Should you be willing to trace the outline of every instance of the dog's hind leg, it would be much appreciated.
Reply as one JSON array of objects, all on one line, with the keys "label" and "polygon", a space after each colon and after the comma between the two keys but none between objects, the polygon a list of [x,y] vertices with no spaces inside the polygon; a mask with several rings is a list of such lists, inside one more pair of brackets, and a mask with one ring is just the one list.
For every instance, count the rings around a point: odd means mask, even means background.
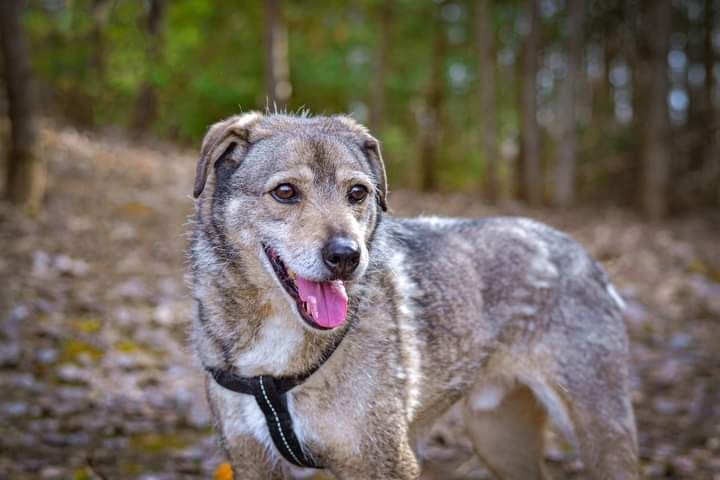
[{"label": "dog's hind leg", "polygon": [[[598,360],[586,371],[576,365],[562,378],[557,379],[556,384],[564,386],[558,392],[562,397],[572,424],[581,457],[585,466],[588,478],[600,480],[626,480],[639,478],[637,455],[637,445],[634,416],[624,373],[625,366],[615,361],[611,355],[602,360]],[[593,364],[586,362],[585,367]]]},{"label": "dog's hind leg", "polygon": [[498,383],[482,384],[472,391],[464,401],[464,408],[467,427],[477,454],[497,477],[504,480],[530,480],[546,478],[543,463],[543,434],[546,417],[545,411],[530,389],[523,385],[508,386]]}]

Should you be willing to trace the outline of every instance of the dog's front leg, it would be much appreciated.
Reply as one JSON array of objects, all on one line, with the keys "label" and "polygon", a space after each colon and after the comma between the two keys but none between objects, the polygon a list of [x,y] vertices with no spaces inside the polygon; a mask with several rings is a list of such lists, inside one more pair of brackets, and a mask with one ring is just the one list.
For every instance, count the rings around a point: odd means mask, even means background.
[{"label": "dog's front leg", "polygon": [[217,430],[220,435],[222,445],[233,467],[234,478],[246,480],[281,480],[289,478],[278,456],[271,453],[267,445],[258,440],[258,432],[265,432],[265,419],[256,404],[254,397],[229,391],[218,385],[208,377],[206,381],[206,390],[208,401]]},{"label": "dog's front leg", "polygon": [[252,480],[284,480],[288,478],[287,474],[282,467],[281,462],[272,460],[265,447],[255,439],[251,437],[243,436],[245,437],[223,438],[223,446],[231,462],[235,479]]},{"label": "dog's front leg", "polygon": [[407,439],[394,438],[390,439],[383,439],[381,435],[372,436],[372,443],[361,449],[360,454],[342,461],[333,462],[332,471],[340,480],[417,480],[420,474],[420,468],[416,457]]}]

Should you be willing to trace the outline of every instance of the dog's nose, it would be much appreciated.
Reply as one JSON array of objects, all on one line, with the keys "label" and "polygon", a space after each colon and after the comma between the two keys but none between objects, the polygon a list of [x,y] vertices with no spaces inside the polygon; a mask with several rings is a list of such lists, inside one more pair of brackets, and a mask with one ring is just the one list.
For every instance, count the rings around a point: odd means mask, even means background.
[{"label": "dog's nose", "polygon": [[322,250],[323,261],[333,274],[342,279],[346,278],[352,274],[359,264],[360,256],[360,249],[358,243],[352,239],[347,237],[337,236],[330,239]]}]

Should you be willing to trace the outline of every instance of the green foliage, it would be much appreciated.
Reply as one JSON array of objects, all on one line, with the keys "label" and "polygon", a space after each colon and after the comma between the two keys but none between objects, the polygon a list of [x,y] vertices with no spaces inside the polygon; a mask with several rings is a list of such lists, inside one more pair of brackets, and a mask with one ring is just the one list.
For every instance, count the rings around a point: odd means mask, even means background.
[{"label": "green foliage", "polygon": [[[265,108],[263,2],[237,2],[233,0],[167,0],[157,39],[147,31],[148,1],[70,0],[63,2],[30,2],[25,18],[36,82],[45,108],[83,126],[115,125],[133,128],[141,91],[149,85],[155,93],[156,107],[150,128],[155,135],[197,146],[210,123],[239,111]],[[482,154],[478,70],[475,3],[468,0],[433,2],[391,1],[384,95],[385,101],[383,128],[376,133],[382,140],[390,176],[394,185],[417,186],[421,125],[430,84],[434,34],[438,12],[447,44],[443,60],[443,99],[441,103],[438,160],[441,189],[477,189],[482,185],[485,161]],[[286,0],[281,6],[288,32],[291,96],[288,110],[307,108],[314,113],[349,112],[366,123],[371,106],[386,4],[383,0],[303,2]],[[578,189],[592,197],[638,171],[639,149],[637,121],[620,125],[615,118],[613,88],[605,71],[599,77],[586,80],[581,101],[591,113],[580,119],[578,179],[593,182]],[[525,1],[492,2],[496,54],[498,143],[518,152],[520,67]],[[565,49],[566,2],[552,0],[542,3],[542,50],[538,78],[550,78],[549,84],[539,88],[539,110],[556,110],[563,72],[558,63]],[[627,26],[633,21],[623,3],[590,1],[586,21],[586,46],[621,59],[631,57],[634,38]],[[560,134],[552,127],[558,116],[542,125],[544,163],[548,177],[552,171]],[[512,182],[513,168],[506,160],[499,165],[502,183]]]},{"label": "green foliage", "polygon": [[[96,27],[89,0],[77,0],[53,10],[44,9],[41,3],[33,3],[25,18],[32,47],[32,61],[41,89],[51,100],[52,105],[68,118],[89,125],[115,124],[129,127],[139,87],[148,80],[159,91],[159,116],[154,128],[156,133],[182,141],[197,143],[210,123],[239,110],[262,109],[266,107],[263,77],[263,15],[261,2],[216,1],[186,0],[169,2],[162,28],[159,60],[151,62],[147,54],[149,39],[142,25],[147,14],[143,2],[112,2],[105,22]],[[362,118],[366,115],[375,52],[377,45],[377,16],[380,10],[380,2],[362,2],[348,8],[347,3],[336,1],[309,6],[302,2],[288,2],[284,10],[289,32],[292,96],[290,110],[305,107],[319,113],[356,112]],[[414,127],[409,105],[421,97],[427,81],[428,24],[422,20],[432,13],[432,5],[418,2],[397,2],[393,28],[393,47],[389,54],[390,67],[387,82],[387,121],[403,132],[395,137],[410,138]],[[102,59],[102,71],[93,61],[94,56]],[[101,32],[99,37],[92,36],[95,28]]]}]

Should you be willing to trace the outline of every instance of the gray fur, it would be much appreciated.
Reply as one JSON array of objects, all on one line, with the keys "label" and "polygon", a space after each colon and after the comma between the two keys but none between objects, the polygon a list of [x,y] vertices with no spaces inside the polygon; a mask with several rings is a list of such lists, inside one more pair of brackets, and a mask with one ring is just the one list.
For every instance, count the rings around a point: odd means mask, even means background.
[{"label": "gray fur", "polygon": [[[192,338],[203,365],[235,368],[241,375],[288,375],[302,372],[316,362],[324,348],[346,328],[346,337],[334,355],[306,382],[289,393],[289,404],[299,438],[313,455],[340,479],[417,479],[420,469],[412,447],[418,435],[439,415],[459,400],[465,401],[468,429],[480,457],[499,478],[542,478],[542,429],[548,416],[577,446],[591,478],[637,478],[636,437],[627,376],[628,341],[617,297],[601,267],[571,238],[545,225],[524,218],[492,218],[472,220],[426,218],[400,219],[383,214],[387,189],[379,146],[364,127],[345,117],[301,117],[251,114],[231,118],[212,127],[204,142],[195,190],[198,195],[191,250],[192,276],[197,307]],[[293,270],[320,281],[326,274],[318,255],[323,241],[339,230],[362,243],[361,267],[346,285],[350,301],[349,321],[337,331],[318,331],[304,325],[264,259],[260,242],[271,244]],[[253,398],[224,390],[211,380],[207,384],[208,396],[223,444],[239,478],[284,478],[286,467],[275,451]],[[267,193],[269,179],[281,171],[296,172],[307,195],[302,205],[279,207]],[[372,198],[359,207],[348,205],[344,195],[347,176],[368,183]]]}]

